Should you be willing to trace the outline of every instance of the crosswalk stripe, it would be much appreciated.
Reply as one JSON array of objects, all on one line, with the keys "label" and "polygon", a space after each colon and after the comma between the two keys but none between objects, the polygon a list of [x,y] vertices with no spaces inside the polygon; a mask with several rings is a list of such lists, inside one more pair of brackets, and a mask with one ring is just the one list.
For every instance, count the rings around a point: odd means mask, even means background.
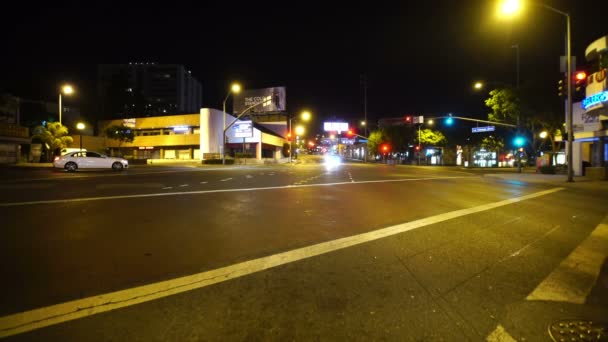
[{"label": "crosswalk stripe", "polygon": [[579,246],[550,274],[528,295],[526,299],[532,301],[549,301],[566,302],[578,304],[584,304],[588,295],[596,282],[601,270],[602,263],[608,255],[608,215]]},{"label": "crosswalk stripe", "polygon": [[487,336],[486,341],[491,342],[516,342],[516,340],[510,335],[506,331],[502,325],[498,325],[494,331],[489,335]]}]

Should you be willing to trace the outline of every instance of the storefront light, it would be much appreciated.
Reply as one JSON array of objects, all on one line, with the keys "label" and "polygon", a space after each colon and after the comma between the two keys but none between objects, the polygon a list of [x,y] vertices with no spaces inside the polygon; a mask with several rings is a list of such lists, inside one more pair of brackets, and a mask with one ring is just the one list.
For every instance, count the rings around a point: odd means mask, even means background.
[{"label": "storefront light", "polygon": [[183,132],[188,131],[190,127],[188,126],[176,126],[174,127],[173,128],[174,132]]}]

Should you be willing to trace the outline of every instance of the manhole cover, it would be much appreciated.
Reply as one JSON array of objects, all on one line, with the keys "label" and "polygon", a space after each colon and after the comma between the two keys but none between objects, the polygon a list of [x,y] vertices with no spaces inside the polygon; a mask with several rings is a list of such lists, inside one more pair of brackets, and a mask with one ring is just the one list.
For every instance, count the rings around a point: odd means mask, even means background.
[{"label": "manhole cover", "polygon": [[589,320],[575,319],[570,319],[566,320],[561,320],[553,322],[549,327],[549,333],[553,341],[565,342],[566,341],[608,341],[608,323],[604,322],[598,322]]}]

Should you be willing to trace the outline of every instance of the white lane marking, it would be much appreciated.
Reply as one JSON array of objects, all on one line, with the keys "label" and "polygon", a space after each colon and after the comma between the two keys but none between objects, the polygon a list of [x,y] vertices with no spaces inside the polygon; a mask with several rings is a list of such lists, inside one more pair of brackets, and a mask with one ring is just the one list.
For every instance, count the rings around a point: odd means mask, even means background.
[{"label": "white lane marking", "polygon": [[114,183],[112,184],[99,184],[95,185],[96,190],[97,189],[117,189],[138,188],[155,188],[162,187],[163,184],[159,183]]},{"label": "white lane marking", "polygon": [[251,175],[248,175],[244,176],[248,179],[250,179],[254,177]]},{"label": "white lane marking", "polygon": [[222,182],[228,181],[233,179],[231,178],[228,178],[220,180]]},{"label": "white lane marking", "polygon": [[[354,184],[379,183],[419,181],[432,180],[458,179],[465,178],[474,178],[470,176],[456,176],[452,177],[438,177],[418,178],[398,179],[382,180],[360,181],[354,183],[348,182],[325,183],[301,185],[296,186],[292,185],[283,186],[265,187],[250,188],[228,189],[207,190],[180,192],[158,193],[147,194],[125,195],[98,197],[93,197],[66,199],[36,201],[22,202],[0,203],[0,207],[4,207],[41,204],[66,203],[118,199],[139,198],[169,196],[173,196],[194,195],[211,193],[234,192],[272,190],[299,187],[313,187],[330,186]],[[170,186],[165,189],[170,189]]]},{"label": "white lane marking", "polygon": [[487,336],[486,341],[491,342],[516,342],[516,341],[512,336],[508,334],[502,325],[498,325],[494,331],[489,335]]},{"label": "white lane marking", "polygon": [[190,185],[188,184],[181,184],[183,185],[179,185],[179,187],[186,187]]},{"label": "white lane marking", "polygon": [[554,271],[550,274],[528,295],[527,300],[535,300],[565,302],[579,304],[584,304],[589,293],[595,284],[599,275],[603,262],[608,255],[608,218],[607,216],[579,246],[565,259],[560,264]]},{"label": "white lane marking", "polygon": [[150,284],[72,301],[5,316],[0,318],[0,337],[5,337],[80,318],[161,298],[172,295],[204,287],[286,264],[387,237],[456,218],[493,209],[526,200],[554,193],[564,188],[554,188],[552,189],[469,208],[457,210],[369,232],[325,242],[243,262],[196,274]]},{"label": "white lane marking", "polygon": [[200,182],[200,184],[205,184],[209,183],[206,181],[202,181],[204,182]]},{"label": "white lane marking", "polygon": [[162,188],[163,190],[168,189],[173,189],[173,187],[164,187]]}]

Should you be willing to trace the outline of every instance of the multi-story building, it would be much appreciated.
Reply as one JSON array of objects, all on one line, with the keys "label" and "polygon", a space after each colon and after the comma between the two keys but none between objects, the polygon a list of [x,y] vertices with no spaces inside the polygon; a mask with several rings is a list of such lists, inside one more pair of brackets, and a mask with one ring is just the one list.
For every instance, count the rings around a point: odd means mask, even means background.
[{"label": "multi-story building", "polygon": [[119,118],[161,116],[166,115],[198,112],[202,106],[202,85],[183,65],[147,63],[130,63],[128,64],[107,64],[98,66],[98,76],[97,85],[98,91],[97,104],[100,117],[105,118]]},{"label": "multi-story building", "polygon": [[608,89],[607,82],[608,54],[608,36],[604,36],[588,46],[585,55],[589,69],[589,74],[585,90],[586,96],[582,102],[574,104],[573,113],[573,132],[574,136],[573,147],[573,169],[577,175],[585,174],[598,178],[608,178],[608,173],[606,168],[608,159]]}]

